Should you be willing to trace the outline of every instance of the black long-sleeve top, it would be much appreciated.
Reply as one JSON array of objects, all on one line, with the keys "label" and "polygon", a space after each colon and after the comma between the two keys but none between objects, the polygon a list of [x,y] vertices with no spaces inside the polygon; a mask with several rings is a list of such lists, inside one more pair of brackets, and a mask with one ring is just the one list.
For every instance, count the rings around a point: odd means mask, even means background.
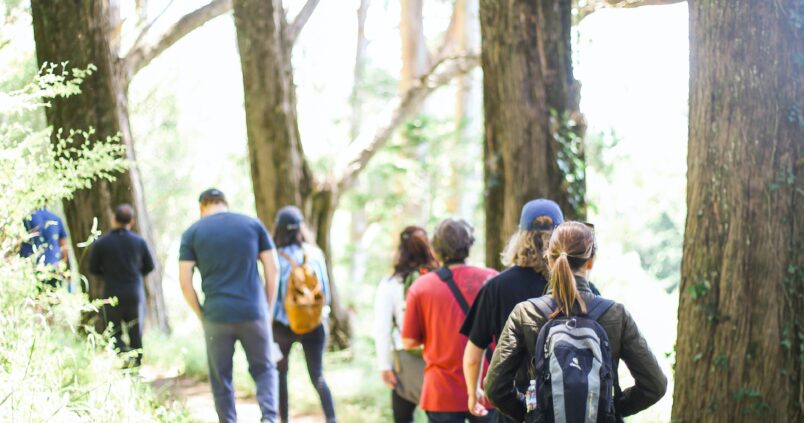
[{"label": "black long-sleeve top", "polygon": [[104,298],[117,297],[120,302],[137,302],[144,301],[143,277],[154,269],[154,262],[146,242],[143,238],[126,229],[120,229],[112,230],[94,242],[90,255],[90,272],[104,278]]}]

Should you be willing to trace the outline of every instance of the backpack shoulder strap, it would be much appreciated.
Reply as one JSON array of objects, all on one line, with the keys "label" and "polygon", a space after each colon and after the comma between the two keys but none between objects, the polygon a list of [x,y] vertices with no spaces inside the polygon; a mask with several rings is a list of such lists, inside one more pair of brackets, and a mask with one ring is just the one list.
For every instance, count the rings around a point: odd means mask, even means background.
[{"label": "backpack shoulder strap", "polygon": [[437,274],[440,279],[447,284],[456,300],[465,314],[469,314],[470,307],[468,303],[458,287],[455,282],[453,278],[452,272],[446,266],[437,270]]},{"label": "backpack shoulder strap", "polygon": [[588,318],[596,321],[609,309],[616,303],[612,300],[606,299],[600,296],[595,296],[593,300],[587,304],[587,316]]},{"label": "backpack shoulder strap", "polygon": [[556,307],[554,301],[548,296],[541,297],[533,298],[527,300],[536,306],[539,311],[545,319],[550,319],[550,315],[555,311]]},{"label": "backpack shoulder strap", "polygon": [[[283,257],[286,261],[288,261],[292,268],[296,268],[300,266],[287,254],[283,251],[279,249],[277,251],[279,255]],[[306,260],[306,255],[305,257],[305,262]]]}]

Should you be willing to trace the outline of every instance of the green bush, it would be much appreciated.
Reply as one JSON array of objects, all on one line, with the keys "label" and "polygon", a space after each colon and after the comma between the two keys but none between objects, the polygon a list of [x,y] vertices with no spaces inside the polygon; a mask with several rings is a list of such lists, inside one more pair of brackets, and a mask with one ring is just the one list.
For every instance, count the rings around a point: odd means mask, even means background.
[{"label": "green bush", "polygon": [[[94,178],[112,179],[114,173],[125,168],[124,149],[116,139],[94,140],[92,130],[65,133],[57,132],[58,142],[51,142],[52,129],[37,130],[28,125],[25,116],[47,107],[48,99],[79,94],[79,85],[94,69],[69,69],[56,65],[43,68],[34,81],[23,88],[12,92],[0,92],[0,209],[4,210],[0,222],[0,351],[0,416],[9,421],[103,421],[188,421],[184,411],[161,405],[149,389],[135,374],[121,370],[121,363],[105,336],[80,323],[82,313],[96,308],[98,304],[89,303],[85,296],[68,294],[62,290],[38,292],[39,279],[48,277],[44,268],[37,269],[33,259],[21,259],[18,254],[19,244],[28,237],[21,222],[32,210],[68,197],[77,189],[88,187]],[[77,147],[92,139],[88,147]]]}]

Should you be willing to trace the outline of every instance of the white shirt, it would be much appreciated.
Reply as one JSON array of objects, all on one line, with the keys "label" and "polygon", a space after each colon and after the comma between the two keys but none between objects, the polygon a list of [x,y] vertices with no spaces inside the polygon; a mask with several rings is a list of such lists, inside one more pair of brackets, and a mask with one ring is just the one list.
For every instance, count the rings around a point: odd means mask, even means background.
[{"label": "white shirt", "polygon": [[[393,350],[402,350],[401,330],[404,319],[405,298],[403,280],[398,276],[390,276],[382,280],[378,286],[376,293],[374,309],[374,332],[375,348],[377,356],[377,366],[380,371],[392,370],[393,366]],[[396,322],[396,328],[394,324],[394,318]]]}]

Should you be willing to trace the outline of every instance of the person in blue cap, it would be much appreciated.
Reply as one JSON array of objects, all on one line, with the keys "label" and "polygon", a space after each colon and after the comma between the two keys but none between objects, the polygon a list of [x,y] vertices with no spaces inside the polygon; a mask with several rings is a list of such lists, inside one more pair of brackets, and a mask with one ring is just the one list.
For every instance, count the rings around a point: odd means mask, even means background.
[{"label": "person in blue cap", "polygon": [[63,221],[45,207],[36,210],[23,222],[26,230],[31,234],[30,238],[20,246],[20,257],[36,256],[37,265],[43,265],[42,270],[51,272],[43,283],[53,288],[57,287],[61,280],[58,276],[62,262],[66,268],[68,258],[67,251],[67,235]]},{"label": "person in blue cap", "polygon": [[[286,423],[289,417],[288,376],[289,355],[293,344],[299,342],[302,346],[309,376],[318,394],[327,423],[337,422],[332,396],[323,374],[323,357],[327,341],[328,314],[331,296],[326,260],[322,251],[312,243],[312,237],[306,226],[301,210],[293,206],[286,206],[279,210],[275,220],[274,232],[279,258],[279,292],[277,305],[274,310],[273,332],[277,343],[282,354],[282,358],[277,364],[279,376],[279,415],[281,423]],[[308,325],[301,333],[294,331],[291,313],[288,309],[288,298],[292,292],[289,288],[294,273],[298,275],[299,270],[312,272],[320,290],[320,312],[313,315],[306,315]]]},{"label": "person in blue cap", "polygon": [[[544,253],[554,228],[565,221],[559,205],[548,199],[535,199],[525,204],[522,210],[518,229],[511,237],[502,254],[502,261],[508,268],[487,282],[480,291],[476,300],[473,304],[460,331],[470,339],[465,349],[463,361],[464,372],[469,398],[469,410],[478,416],[487,412],[480,403],[483,398],[483,392],[479,385],[479,373],[485,348],[489,353],[500,336],[509,315],[518,303],[544,295],[549,277],[547,264]],[[523,366],[517,376],[516,384],[524,392],[528,386],[527,368]],[[500,413],[495,413],[494,422],[507,422],[512,421]]]}]

